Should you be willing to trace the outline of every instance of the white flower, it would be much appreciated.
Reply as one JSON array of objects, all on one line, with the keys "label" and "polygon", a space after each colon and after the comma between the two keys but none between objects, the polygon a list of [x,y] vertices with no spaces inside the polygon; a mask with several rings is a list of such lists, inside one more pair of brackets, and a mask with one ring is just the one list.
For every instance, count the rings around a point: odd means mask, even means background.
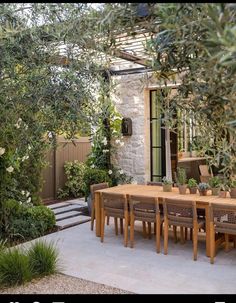
[{"label": "white flower", "polygon": [[104,139],[102,141],[103,144],[106,145],[107,145],[107,138],[105,136]]},{"label": "white flower", "polygon": [[19,204],[22,205],[22,203],[23,202],[19,201]]},{"label": "white flower", "polygon": [[0,156],[2,156],[5,152],[5,148],[0,147]]},{"label": "white flower", "polygon": [[53,137],[52,132],[48,132],[48,138],[52,138]]},{"label": "white flower", "polygon": [[116,139],[115,142],[117,144],[121,143],[122,142],[118,139]]},{"label": "white flower", "polygon": [[27,203],[30,203],[31,202],[31,198],[30,196],[27,200]]},{"label": "white flower", "polygon": [[21,192],[22,195],[25,195],[25,191],[23,189]]},{"label": "white flower", "polygon": [[10,173],[14,171],[14,168],[11,166],[5,169]]},{"label": "white flower", "polygon": [[16,122],[15,126],[18,130],[20,127],[21,126],[17,123]]},{"label": "white flower", "polygon": [[95,165],[93,164],[92,163],[91,168],[95,168]]},{"label": "white flower", "polygon": [[120,142],[120,146],[124,146],[124,142]]},{"label": "white flower", "polygon": [[26,197],[29,197],[30,194],[27,190],[26,193]]},{"label": "white flower", "polygon": [[20,123],[21,125],[22,119],[20,117],[15,125],[15,126],[18,130],[20,127]]},{"label": "white flower", "polygon": [[108,174],[112,174],[112,170],[110,170],[109,169]]},{"label": "white flower", "polygon": [[26,123],[25,125],[25,129],[27,130],[28,129],[28,125]]},{"label": "white flower", "polygon": [[31,150],[32,149],[31,145],[28,145],[28,150]]},{"label": "white flower", "polygon": [[22,119],[20,117],[17,122],[18,123],[20,124],[22,121]]},{"label": "white flower", "polygon": [[94,145],[93,141],[91,144],[92,148]]},{"label": "white flower", "polygon": [[124,173],[122,169],[118,171],[120,172],[118,173],[123,174]]},{"label": "white flower", "polygon": [[23,162],[29,158],[29,156],[27,155],[25,156],[23,156],[22,161]]},{"label": "white flower", "polygon": [[108,153],[110,151],[107,149],[102,151],[104,153]]}]

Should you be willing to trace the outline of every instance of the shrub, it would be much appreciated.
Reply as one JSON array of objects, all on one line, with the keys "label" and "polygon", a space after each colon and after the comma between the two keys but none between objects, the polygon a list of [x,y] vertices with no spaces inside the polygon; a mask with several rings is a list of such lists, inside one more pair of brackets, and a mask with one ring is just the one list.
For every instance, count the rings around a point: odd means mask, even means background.
[{"label": "shrub", "polygon": [[33,277],[38,277],[55,273],[58,271],[58,251],[55,246],[51,243],[47,243],[44,241],[36,241],[31,247],[28,251],[27,256],[28,254],[30,269],[32,273]]},{"label": "shrub", "polygon": [[106,182],[108,182],[110,186],[112,183],[107,171],[105,170],[93,168],[87,168],[84,175],[84,187],[85,199],[86,197],[86,200],[89,195],[90,191],[90,185],[95,184]]},{"label": "shrub", "polygon": [[42,205],[38,206],[28,207],[21,205],[18,212],[15,216],[10,216],[9,227],[7,231],[7,235],[13,240],[21,239],[22,238],[26,240],[36,238],[43,235],[48,232],[54,227],[56,222],[55,220],[55,216],[51,209],[47,208],[48,207]]},{"label": "shrub", "polygon": [[8,286],[19,284],[21,284],[31,279],[31,274],[30,270],[28,257],[21,252],[17,249],[11,249],[13,250],[7,249],[9,250],[5,250],[0,253],[0,284]]},{"label": "shrub", "polygon": [[65,172],[67,179],[67,180],[63,189],[59,189],[57,194],[58,198],[64,198],[70,196],[76,197],[80,197],[84,195],[84,175],[85,171],[87,168],[86,164],[79,162],[76,160],[73,162],[66,162],[64,166]]},{"label": "shrub", "polygon": [[230,184],[230,188],[236,188],[236,180],[234,179],[235,180],[231,180]]}]

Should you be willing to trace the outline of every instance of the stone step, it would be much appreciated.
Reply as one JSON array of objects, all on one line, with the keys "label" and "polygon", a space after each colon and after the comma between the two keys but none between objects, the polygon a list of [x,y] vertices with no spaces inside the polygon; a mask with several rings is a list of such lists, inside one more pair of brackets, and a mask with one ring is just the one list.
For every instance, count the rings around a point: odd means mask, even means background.
[{"label": "stone step", "polygon": [[87,222],[91,220],[90,217],[81,215],[78,216],[74,217],[72,217],[67,219],[61,220],[56,223],[56,225],[60,230],[63,229],[77,225]]},{"label": "stone step", "polygon": [[55,215],[63,213],[70,211],[77,210],[79,211],[83,209],[84,207],[85,206],[73,205],[68,205],[66,206],[54,209],[51,210],[53,211]]},{"label": "stone step", "polygon": [[68,218],[80,215],[81,214],[83,213],[76,211],[67,211],[69,212],[60,213],[62,214],[58,214],[54,217],[56,217],[56,221],[58,221]]},{"label": "stone step", "polygon": [[61,208],[62,207],[67,206],[70,204],[67,202],[61,202],[53,204],[47,206],[48,208],[53,209]]}]

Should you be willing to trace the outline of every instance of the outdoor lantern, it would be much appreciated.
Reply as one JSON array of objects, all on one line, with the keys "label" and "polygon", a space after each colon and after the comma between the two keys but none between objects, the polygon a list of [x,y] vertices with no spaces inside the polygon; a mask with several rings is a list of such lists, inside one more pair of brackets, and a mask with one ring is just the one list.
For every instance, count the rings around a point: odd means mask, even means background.
[{"label": "outdoor lantern", "polygon": [[122,132],[123,136],[131,136],[132,134],[132,122],[131,118],[123,118],[122,121]]}]

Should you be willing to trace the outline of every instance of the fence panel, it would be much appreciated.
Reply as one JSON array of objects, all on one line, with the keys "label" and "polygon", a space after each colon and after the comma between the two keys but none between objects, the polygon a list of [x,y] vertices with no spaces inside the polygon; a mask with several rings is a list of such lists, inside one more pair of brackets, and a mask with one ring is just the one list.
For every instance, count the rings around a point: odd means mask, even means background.
[{"label": "fence panel", "polygon": [[58,140],[58,146],[56,151],[50,151],[47,155],[47,159],[49,162],[49,166],[43,170],[43,177],[44,183],[42,192],[41,196],[45,201],[55,199],[58,189],[63,187],[66,181],[66,177],[64,171],[64,163],[67,161],[72,161],[77,160],[80,162],[86,162],[87,157],[91,150],[91,145],[89,141],[89,137],[82,137],[74,141],[75,145],[70,141],[68,141],[63,138],[59,137]]}]

